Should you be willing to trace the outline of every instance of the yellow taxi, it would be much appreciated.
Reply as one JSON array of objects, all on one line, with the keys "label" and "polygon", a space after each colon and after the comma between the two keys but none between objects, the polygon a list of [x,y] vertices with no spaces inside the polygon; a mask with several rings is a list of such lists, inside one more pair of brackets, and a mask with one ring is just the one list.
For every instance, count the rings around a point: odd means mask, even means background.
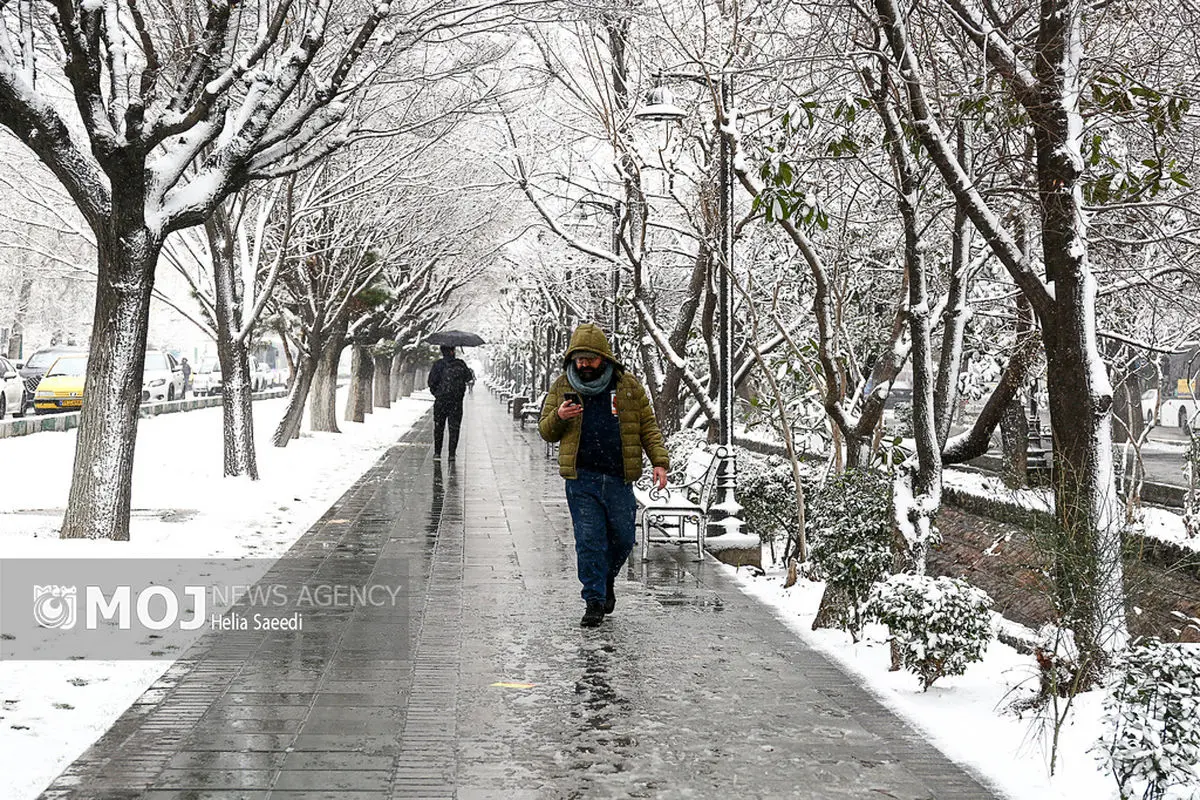
[{"label": "yellow taxi", "polygon": [[43,414],[61,411],[80,410],[82,403],[86,374],[87,356],[71,354],[58,357],[39,381],[34,394],[34,405],[36,413]]}]

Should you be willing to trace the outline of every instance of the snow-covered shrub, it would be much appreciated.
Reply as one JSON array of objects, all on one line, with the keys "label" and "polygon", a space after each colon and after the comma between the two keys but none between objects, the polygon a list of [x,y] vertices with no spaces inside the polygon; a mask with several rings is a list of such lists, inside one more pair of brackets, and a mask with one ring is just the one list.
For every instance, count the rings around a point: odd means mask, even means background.
[{"label": "snow-covered shrub", "polygon": [[[737,499],[743,507],[743,518],[747,527],[747,532],[758,535],[763,542],[773,542],[780,538],[789,539],[796,534],[797,522],[795,483],[791,463],[778,456],[744,458],[742,451],[738,451],[738,472]],[[812,488],[811,471],[802,465],[801,478],[802,488],[808,493]]]},{"label": "snow-covered shrub", "polygon": [[806,527],[809,535],[810,555],[816,578],[825,580],[830,590],[847,599],[847,607],[839,610],[838,623],[856,638],[862,627],[861,607],[866,600],[872,585],[891,570],[894,558],[892,550],[891,483],[884,474],[863,470],[851,470],[830,477],[812,497]]},{"label": "snow-covered shrub", "polygon": [[669,436],[665,442],[668,452],[671,470],[680,470],[684,468],[692,452],[703,447],[707,444],[707,438],[704,431],[696,428],[682,428]]},{"label": "snow-covered shrub", "polygon": [[1105,701],[1104,732],[1096,748],[1101,762],[1116,780],[1122,800],[1138,797],[1148,800],[1163,798],[1174,787],[1200,787],[1200,650],[1192,645],[1164,643],[1152,638],[1133,645],[1115,663],[1115,678]]},{"label": "snow-covered shrub", "polygon": [[993,636],[991,618],[992,600],[985,592],[960,579],[909,574],[894,574],[872,587],[867,614],[888,626],[895,641],[904,667],[919,677],[923,691],[928,689],[939,677],[963,674],[970,663],[980,661]]}]

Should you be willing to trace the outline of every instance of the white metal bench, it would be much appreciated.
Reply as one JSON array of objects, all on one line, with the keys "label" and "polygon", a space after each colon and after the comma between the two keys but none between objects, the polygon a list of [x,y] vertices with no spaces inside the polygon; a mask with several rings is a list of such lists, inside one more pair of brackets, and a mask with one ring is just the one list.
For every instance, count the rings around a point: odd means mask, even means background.
[{"label": "white metal bench", "polygon": [[527,421],[537,422],[540,420],[541,412],[548,393],[542,393],[534,403],[525,403],[522,407],[520,414],[520,427],[524,429]]},{"label": "white metal bench", "polygon": [[698,556],[702,560],[711,504],[715,495],[717,474],[726,452],[724,446],[694,450],[683,469],[669,476],[667,488],[660,490],[654,486],[652,477],[644,476],[634,484],[634,494],[641,511],[641,556],[643,561],[648,560],[648,548],[651,541],[663,543],[696,543]]}]

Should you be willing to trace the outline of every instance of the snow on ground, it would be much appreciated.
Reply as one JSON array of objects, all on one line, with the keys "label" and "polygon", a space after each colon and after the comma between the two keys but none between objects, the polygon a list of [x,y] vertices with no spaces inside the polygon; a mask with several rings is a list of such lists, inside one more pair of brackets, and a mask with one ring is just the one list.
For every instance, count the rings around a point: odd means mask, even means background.
[{"label": "snow on ground", "polygon": [[842,666],[884,704],[907,721],[950,758],[968,768],[999,795],[1018,800],[1115,800],[1118,796],[1114,780],[1102,774],[1090,749],[1100,734],[1102,692],[1094,691],[1078,696],[1061,733],[1055,775],[1050,777],[1048,767],[1052,726],[1027,711],[1021,718],[1010,710],[1013,701],[1032,697],[1038,686],[1036,662],[994,639],[982,662],[972,665],[963,676],[941,678],[926,692],[921,691],[917,677],[907,671],[889,672],[890,657],[885,626],[869,625],[861,642],[855,645],[846,631],[822,629],[814,632],[811,628],[824,584],[802,580],[789,589],[783,589],[784,569],[775,566],[763,576],[721,565],[734,575],[744,591],[772,608],[776,614],[798,637]]},{"label": "snow on ground", "polygon": [[1014,489],[1009,487],[997,476],[968,470],[946,469],[943,474],[944,485],[975,496],[996,500],[1029,509],[1044,511],[1050,511],[1053,507],[1053,498],[1047,489]]},{"label": "snow on ground", "polygon": [[[274,559],[284,553],[429,407],[432,399],[426,395],[398,401],[391,409],[378,409],[361,424],[338,421],[342,434],[306,433],[283,449],[272,447],[270,438],[287,402],[282,397],[253,403],[260,481],[222,477],[222,409],[218,407],[140,419],[134,469],[130,543],[56,539],[69,489],[76,432],[36,434],[0,440],[0,554],[8,558],[233,558]],[[173,662],[167,659],[150,661],[0,661],[0,797],[10,800],[35,797],[58,773],[86,749]],[[339,390],[338,407],[344,410],[346,389]]]},{"label": "snow on ground", "polygon": [[1144,526],[1143,535],[1154,538],[1200,553],[1200,539],[1189,535],[1180,515],[1167,509],[1152,507],[1144,507]]},{"label": "snow on ground", "polygon": [[[980,497],[1010,503],[1024,508],[1046,511],[1053,510],[1053,497],[1048,489],[1014,489],[1007,487],[999,477],[965,470],[946,469],[944,473],[944,485]],[[1180,514],[1169,509],[1147,506],[1143,506],[1144,525],[1139,534],[1200,553],[1200,538],[1189,536]]]}]

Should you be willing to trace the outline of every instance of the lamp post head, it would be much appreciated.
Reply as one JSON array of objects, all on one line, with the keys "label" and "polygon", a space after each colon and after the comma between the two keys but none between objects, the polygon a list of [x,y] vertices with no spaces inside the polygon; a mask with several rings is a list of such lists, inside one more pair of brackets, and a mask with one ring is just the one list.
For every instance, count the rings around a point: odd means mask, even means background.
[{"label": "lamp post head", "polygon": [[640,120],[655,122],[669,122],[682,120],[688,116],[688,112],[677,105],[673,93],[665,86],[660,85],[653,88],[647,92],[643,106],[635,112],[635,116]]}]

